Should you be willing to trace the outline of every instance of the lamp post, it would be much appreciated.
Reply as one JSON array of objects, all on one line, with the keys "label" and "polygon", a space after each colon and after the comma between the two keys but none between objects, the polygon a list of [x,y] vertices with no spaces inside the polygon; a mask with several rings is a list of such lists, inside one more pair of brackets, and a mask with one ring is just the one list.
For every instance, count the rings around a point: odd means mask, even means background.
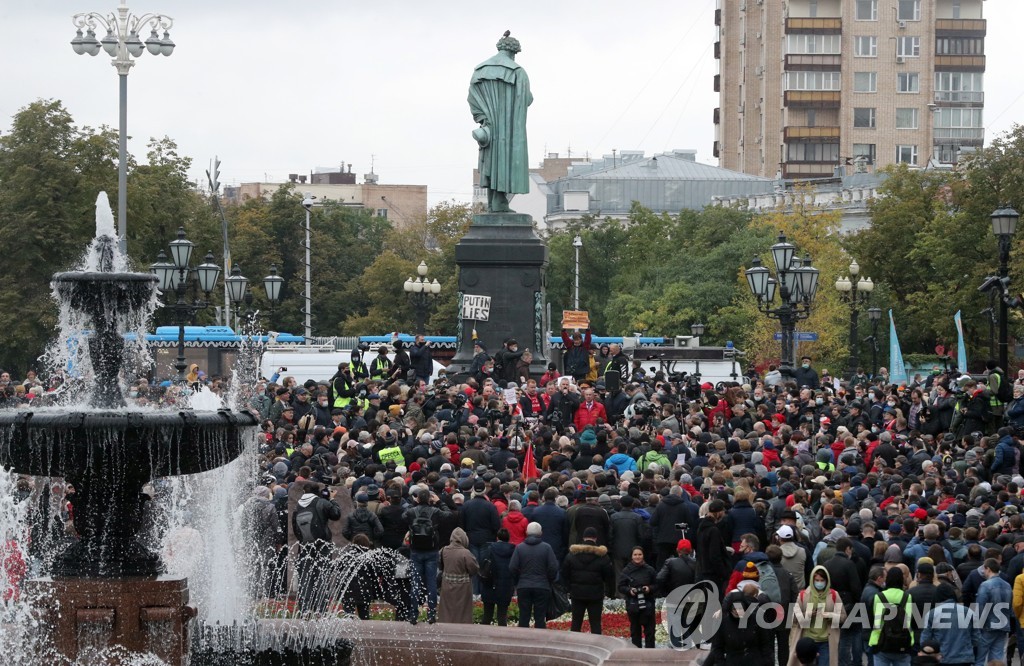
[{"label": "lamp post", "polygon": [[[780,233],[778,240],[770,249],[778,278],[772,278],[769,268],[762,266],[758,256],[753,259],[751,268],[745,271],[749,288],[757,300],[758,309],[770,318],[779,320],[782,331],[780,371],[785,375],[792,373],[794,357],[794,335],[796,322],[809,316],[817,287],[819,270],[811,265],[811,257],[806,253],[802,263],[796,256],[796,247],[787,242],[785,235]],[[777,290],[780,296],[780,305],[772,307]]]},{"label": "lamp post", "polygon": [[1006,297],[1009,282],[1008,277],[1008,266],[1011,239],[1015,232],[1019,216],[1018,212],[1008,204],[990,214],[992,229],[999,242],[999,276],[1002,283],[1002,289],[1004,296],[1000,301],[999,342],[999,365],[1004,372],[1008,372],[1009,357],[1008,350],[1008,307]]},{"label": "lamp post", "polygon": [[150,271],[159,278],[160,289],[163,293],[174,292],[176,301],[173,307],[179,328],[178,341],[178,354],[175,364],[180,384],[185,382],[185,371],[187,367],[185,356],[185,323],[199,311],[209,306],[208,302],[196,298],[190,303],[185,299],[190,273],[207,299],[216,286],[221,269],[214,261],[213,253],[208,252],[203,263],[192,269],[189,265],[195,244],[185,238],[184,228],[180,227],[175,240],[170,243],[171,262],[167,262],[167,255],[161,250],[155,263],[150,266]]},{"label": "lamp post", "polygon": [[[229,277],[225,278],[226,286],[231,304],[235,307],[236,320],[239,315],[238,309],[244,304],[246,309],[244,313],[247,325],[251,326],[259,312],[253,310],[252,306],[254,298],[249,288],[249,280],[242,274],[239,266],[235,264],[232,269]],[[273,306],[280,299],[280,288],[283,279],[276,275],[276,265],[272,265],[271,274],[264,278],[264,286],[268,299]]]},{"label": "lamp post", "polygon": [[582,239],[580,235],[576,235],[573,240],[573,246],[575,250],[574,292],[574,310],[579,310],[579,257],[580,249],[583,245]]},{"label": "lamp post", "polygon": [[860,342],[858,332],[858,320],[860,306],[867,303],[874,288],[874,284],[870,277],[858,277],[860,268],[855,259],[849,266],[849,276],[840,276],[835,283],[835,287],[839,293],[841,300],[850,305],[849,361],[849,368],[848,377],[854,377],[859,363],[859,352]]},{"label": "lamp post", "polygon": [[263,278],[263,282],[267,298],[270,304],[271,312],[271,325],[276,305],[280,302],[281,294],[281,289],[285,280],[278,275],[278,269],[276,264],[272,264],[270,270],[270,274]]},{"label": "lamp post", "polygon": [[872,333],[869,339],[872,344],[872,369],[868,376],[873,378],[878,370],[878,327],[882,314],[882,310],[876,306],[868,309],[867,313],[872,327]]},{"label": "lamp post", "polygon": [[[170,56],[176,46],[168,35],[174,20],[165,15],[148,13],[138,16],[130,13],[125,0],[121,0],[118,10],[106,15],[90,12],[76,14],[71,18],[77,30],[71,45],[76,54],[96,56],[101,48],[110,56],[119,76],[119,131],[118,180],[118,229],[121,253],[126,253],[127,232],[126,225],[127,177],[127,78],[134,61],[146,51],[153,55]],[[148,27],[151,35],[144,42],[140,39],[139,32]],[[96,31],[98,27],[107,29],[103,40],[97,40]],[[158,32],[163,31],[162,38]]]},{"label": "lamp post", "polygon": [[306,343],[310,342],[312,336],[311,317],[311,306],[312,302],[311,295],[311,242],[310,237],[311,233],[310,218],[311,210],[315,203],[316,196],[306,193],[301,205],[305,208],[304,245],[305,277],[304,306],[303,310],[304,316],[304,338]]},{"label": "lamp post", "polygon": [[414,279],[410,277],[404,282],[404,289],[414,310],[416,317],[416,333],[420,335],[424,334],[426,317],[432,302],[440,292],[441,287],[436,278],[431,282],[427,276],[429,266],[422,260],[417,269],[418,278]]}]

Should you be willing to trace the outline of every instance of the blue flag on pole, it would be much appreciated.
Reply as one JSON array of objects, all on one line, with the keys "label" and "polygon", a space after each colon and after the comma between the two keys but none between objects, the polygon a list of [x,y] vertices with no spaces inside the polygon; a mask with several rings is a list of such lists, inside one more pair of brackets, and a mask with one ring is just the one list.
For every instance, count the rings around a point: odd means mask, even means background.
[{"label": "blue flag on pole", "polygon": [[967,372],[967,356],[964,338],[963,327],[961,319],[961,311],[958,310],[954,316],[954,320],[958,335],[957,352],[957,367],[962,372]]},{"label": "blue flag on pole", "polygon": [[888,312],[890,321],[890,369],[890,382],[897,384],[906,383],[908,379],[892,313],[891,308]]}]

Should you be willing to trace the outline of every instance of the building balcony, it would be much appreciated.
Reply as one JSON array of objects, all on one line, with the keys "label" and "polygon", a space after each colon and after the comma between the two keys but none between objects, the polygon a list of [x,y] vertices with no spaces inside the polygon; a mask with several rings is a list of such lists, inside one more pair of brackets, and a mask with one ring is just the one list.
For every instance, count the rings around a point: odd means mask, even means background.
[{"label": "building balcony", "polygon": [[721,92],[721,74],[716,74],[713,78],[713,92]]},{"label": "building balcony", "polygon": [[961,36],[982,37],[986,35],[987,31],[986,19],[937,19],[935,26],[937,36]]},{"label": "building balcony", "polygon": [[937,127],[933,129],[933,141],[940,143],[948,143],[952,142],[966,146],[979,146],[983,145],[985,128],[945,128]]},{"label": "building balcony", "polygon": [[713,157],[717,158],[720,157],[720,142],[716,140],[716,141],[713,142]]},{"label": "building balcony", "polygon": [[815,18],[797,17],[799,18],[786,18],[785,31],[788,34],[815,33],[818,34],[841,34],[842,30],[842,19],[838,17],[819,18]]},{"label": "building balcony", "polygon": [[714,26],[721,26],[722,22],[722,11],[720,8],[715,10],[714,19]]},{"label": "building balcony", "polygon": [[841,71],[841,55],[837,54],[787,54],[785,57],[785,63],[784,67],[786,71],[799,70],[836,71]]},{"label": "building balcony", "polygon": [[836,162],[786,162],[782,164],[783,179],[824,178],[828,178],[834,176],[835,172]]},{"label": "building balcony", "polygon": [[784,102],[785,106],[793,108],[839,108],[841,101],[841,91],[807,91],[791,90],[784,93]]},{"label": "building balcony", "polygon": [[716,107],[713,111],[713,124],[718,125],[720,124],[720,107]]},{"label": "building balcony", "polygon": [[954,104],[961,105],[983,105],[985,93],[976,91],[934,91],[934,100],[937,104],[946,105]]},{"label": "building balcony", "polygon": [[721,41],[716,41],[713,48],[714,54],[714,59],[721,59]]},{"label": "building balcony", "polygon": [[817,126],[813,127],[803,126],[786,126],[784,129],[784,141],[789,142],[808,141],[812,141],[816,143],[838,143],[840,138],[840,126]]},{"label": "building balcony", "polygon": [[935,69],[942,71],[985,71],[986,67],[986,55],[935,55]]}]

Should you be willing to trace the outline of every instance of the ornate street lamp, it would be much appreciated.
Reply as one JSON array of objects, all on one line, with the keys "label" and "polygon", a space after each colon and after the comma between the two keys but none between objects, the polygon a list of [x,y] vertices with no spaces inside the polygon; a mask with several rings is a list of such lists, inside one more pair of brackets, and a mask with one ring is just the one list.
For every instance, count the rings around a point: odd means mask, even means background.
[{"label": "ornate street lamp", "polygon": [[423,334],[427,315],[432,302],[441,291],[441,287],[436,278],[431,282],[427,276],[429,266],[422,260],[417,269],[418,278],[408,277],[403,286],[416,315],[416,334]]},{"label": "ornate street lamp", "polygon": [[849,359],[848,377],[854,377],[859,364],[859,353],[860,341],[858,335],[858,320],[860,307],[869,301],[874,285],[870,277],[859,277],[860,268],[855,259],[849,266],[849,276],[841,276],[836,280],[835,285],[841,300],[850,306]]},{"label": "ornate street lamp", "polygon": [[999,275],[1004,296],[1001,300],[1000,307],[999,340],[999,365],[1004,373],[1008,372],[1009,357],[1008,348],[1008,305],[1005,296],[1008,292],[1008,266],[1011,238],[1015,233],[1019,215],[1017,211],[1007,204],[990,215],[993,233],[999,240]]}]

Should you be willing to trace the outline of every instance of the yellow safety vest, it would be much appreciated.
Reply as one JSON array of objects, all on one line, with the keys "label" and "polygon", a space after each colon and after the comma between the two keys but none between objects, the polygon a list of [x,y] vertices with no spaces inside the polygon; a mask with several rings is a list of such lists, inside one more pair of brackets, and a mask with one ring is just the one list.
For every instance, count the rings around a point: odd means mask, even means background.
[{"label": "yellow safety vest", "polygon": [[404,465],[405,461],[404,456],[399,447],[395,446],[379,450],[378,456],[382,464],[386,464],[387,462],[392,461],[397,465]]}]

